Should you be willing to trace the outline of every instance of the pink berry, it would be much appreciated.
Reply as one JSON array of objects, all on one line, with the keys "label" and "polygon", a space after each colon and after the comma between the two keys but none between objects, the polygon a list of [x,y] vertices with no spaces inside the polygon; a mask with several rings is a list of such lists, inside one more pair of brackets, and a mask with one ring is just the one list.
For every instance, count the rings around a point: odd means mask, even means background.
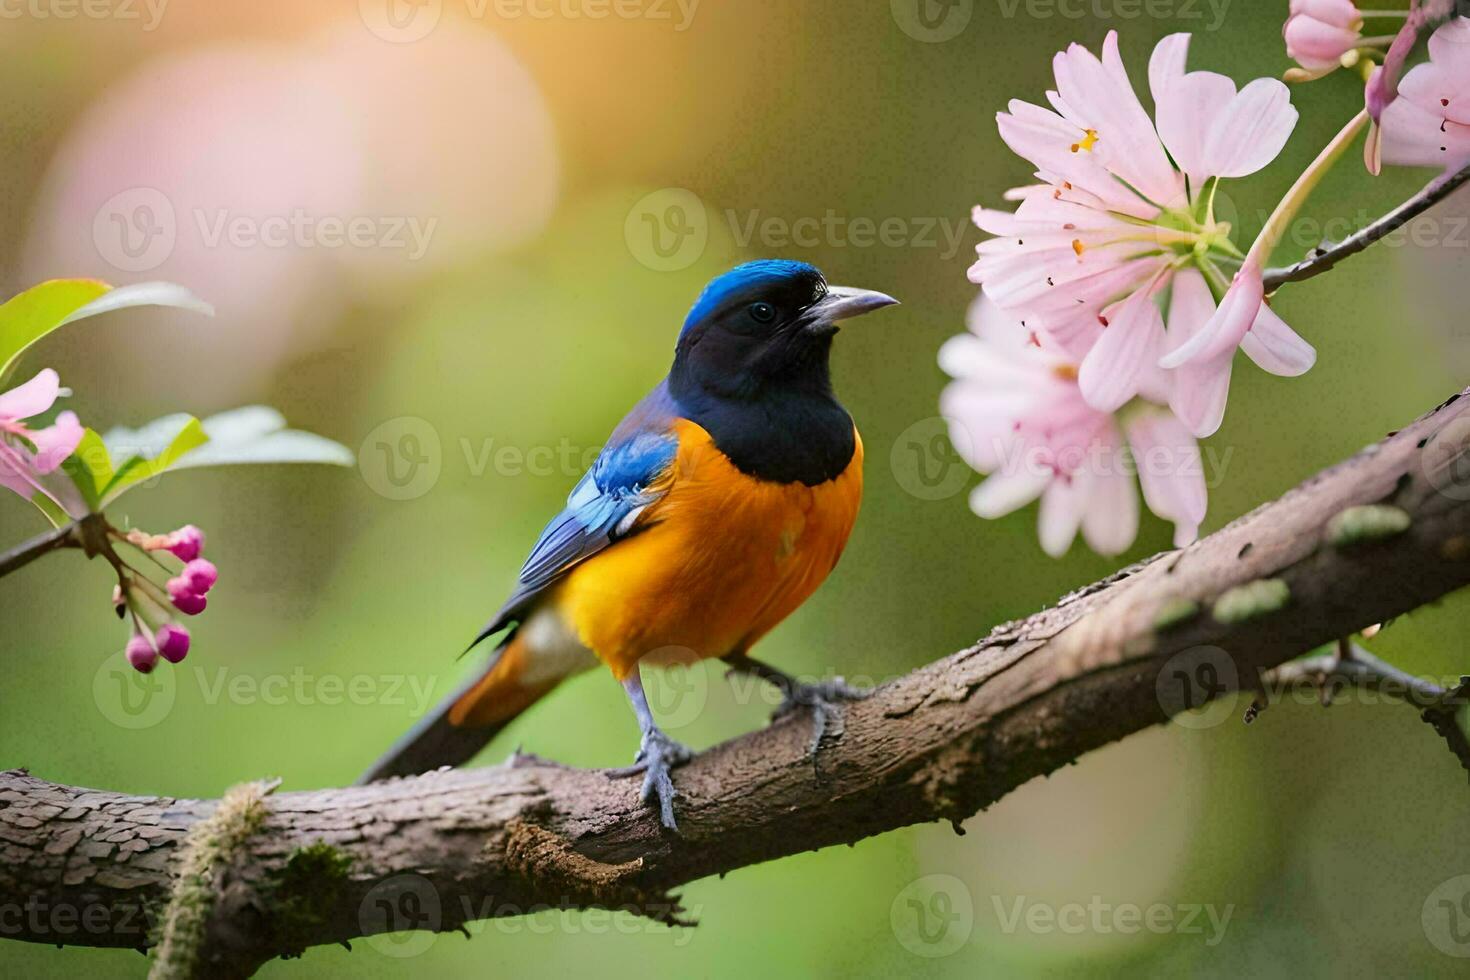
[{"label": "pink berry", "polygon": [[157,664],[158,654],[146,637],[140,634],[135,634],[129,641],[126,648],[126,656],[131,666],[136,670],[145,674],[151,672]]},{"label": "pink berry", "polygon": [[191,591],[200,595],[204,595],[217,583],[218,573],[216,566],[206,559],[198,558],[187,563],[180,574],[181,578],[188,583]]},{"label": "pink berry", "polygon": [[202,552],[205,541],[203,532],[194,525],[190,524],[172,532],[167,536],[168,542],[167,549],[182,561],[191,562],[198,558]]},{"label": "pink berry", "polygon": [[170,623],[162,626],[155,632],[155,640],[159,654],[170,663],[176,664],[184,660],[189,651],[191,638],[187,629],[182,626]]},{"label": "pink berry", "polygon": [[205,609],[207,604],[206,597],[193,591],[188,582],[183,577],[176,577],[168,580],[167,587],[173,606],[187,615],[197,615]]}]

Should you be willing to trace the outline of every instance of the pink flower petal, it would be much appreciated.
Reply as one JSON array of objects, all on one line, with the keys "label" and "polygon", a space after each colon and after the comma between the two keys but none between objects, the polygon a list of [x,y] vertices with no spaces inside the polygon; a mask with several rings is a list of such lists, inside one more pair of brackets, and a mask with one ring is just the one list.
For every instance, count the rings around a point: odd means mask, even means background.
[{"label": "pink flower petal", "polygon": [[1059,100],[1070,111],[1068,121],[1097,133],[1098,140],[1092,151],[1106,166],[1155,203],[1169,203],[1179,196],[1179,181],[1160,144],[1153,125],[1135,93],[1121,59],[1116,31],[1110,31],[1104,42],[1102,60],[1077,43],[1055,56],[1053,62]]},{"label": "pink flower petal", "polygon": [[1093,550],[1104,556],[1116,555],[1126,550],[1136,538],[1139,521],[1139,505],[1137,492],[1132,476],[1121,468],[1116,468],[1111,471],[1091,478],[1086,489],[1088,501],[1082,524],[1083,537]]},{"label": "pink flower petal", "polygon": [[1138,414],[1127,424],[1127,435],[1137,466],[1145,502],[1155,514],[1176,524],[1176,547],[1192,541],[1207,509],[1207,494],[1199,446],[1194,436],[1178,418],[1163,410],[1149,410]]},{"label": "pink flower petal", "polygon": [[[1380,116],[1382,161],[1399,166],[1429,166],[1445,169],[1457,169],[1470,160],[1470,50],[1470,21],[1462,18],[1443,25],[1430,39],[1432,62],[1418,65],[1405,75],[1399,88],[1399,97],[1388,104]],[[1463,25],[1449,32],[1450,24]]]},{"label": "pink flower petal", "polygon": [[1315,364],[1316,350],[1294,331],[1264,302],[1252,327],[1242,339],[1240,347],[1259,367],[1276,376],[1293,377],[1303,374]]},{"label": "pink flower petal", "polygon": [[[1233,357],[1232,352],[1215,363],[1186,364],[1174,370],[1173,386],[1168,399],[1170,407],[1185,425],[1197,436],[1203,437],[1216,431],[1223,420]],[[1202,274],[1192,269],[1185,269],[1174,278],[1168,318],[1168,344],[1176,350],[1201,333],[1216,314],[1216,305]]]},{"label": "pink flower petal", "polygon": [[1360,22],[1362,18],[1356,5],[1350,0],[1291,0],[1289,10],[1292,15],[1300,15],[1340,27],[1349,27]]},{"label": "pink flower petal", "polygon": [[1205,149],[1204,164],[1210,175],[1230,178],[1241,177],[1257,172],[1275,159],[1292,133],[1298,119],[1298,111],[1291,105],[1288,87],[1277,79],[1261,78],[1248,83],[1214,119]]},{"label": "pink flower petal", "polygon": [[36,488],[25,478],[16,472],[8,460],[0,455],[0,486],[14,492],[26,500],[30,500],[37,492]]},{"label": "pink flower petal", "polygon": [[1359,32],[1351,27],[1334,25],[1307,15],[1296,15],[1287,20],[1283,32],[1287,55],[1309,70],[1316,71],[1339,68],[1342,55],[1355,47],[1360,36]]},{"label": "pink flower petal", "polygon": [[1042,496],[1038,519],[1038,537],[1044,552],[1051,557],[1060,558],[1065,555],[1075,538],[1080,527],[1087,504],[1083,481],[1056,479],[1048,485]]},{"label": "pink flower petal", "polygon": [[1408,100],[1427,112],[1437,120],[1446,120],[1452,123],[1470,124],[1470,80],[1460,80],[1452,77],[1449,71],[1439,64],[1422,64],[1409,71],[1401,83],[1399,90],[1400,98]]},{"label": "pink flower petal", "polygon": [[56,422],[50,427],[29,432],[29,440],[37,447],[33,462],[35,473],[47,474],[56,470],[76,449],[84,434],[84,430],[74,412],[64,411],[58,415]]},{"label": "pink flower petal", "polygon": [[59,377],[53,369],[45,368],[29,381],[0,395],[0,421],[15,421],[29,418],[49,410],[59,396]]},{"label": "pink flower petal", "polygon": [[1082,362],[1078,379],[1081,391],[1088,404],[1100,411],[1114,411],[1137,394],[1146,370],[1155,364],[1164,346],[1164,324],[1161,316],[1147,289],[1140,289],[1124,301],[1108,309],[1105,314],[1108,324]]},{"label": "pink flower petal", "polygon": [[1217,73],[1200,71],[1186,74],[1175,79],[1163,93],[1156,108],[1160,138],[1178,164],[1190,178],[1192,187],[1197,191],[1207,177],[1221,175],[1211,169],[1207,149],[1218,121],[1237,96],[1235,83],[1229,78]]},{"label": "pink flower petal", "polygon": [[1171,351],[1160,360],[1159,365],[1170,370],[1188,362],[1214,361],[1235,350],[1257,317],[1264,298],[1262,271],[1258,265],[1252,263],[1242,267],[1218,308],[1204,328],[1193,334],[1185,343]]},{"label": "pink flower petal", "polygon": [[1194,268],[1183,268],[1173,277],[1167,322],[1169,345],[1171,350],[1180,346],[1198,333],[1209,321],[1216,311],[1216,304],[1202,273]]},{"label": "pink flower petal", "polygon": [[1174,388],[1170,401],[1170,408],[1198,438],[1204,438],[1214,434],[1221,425],[1227,401],[1233,362],[1233,353],[1207,362],[1193,362],[1177,369]]},{"label": "pink flower petal", "polygon": [[1165,37],[1158,42],[1150,58],[1149,69],[1150,90],[1157,110],[1171,86],[1184,75],[1190,39],[1189,33],[1175,33]]},{"label": "pink flower petal", "polygon": [[1428,51],[1432,62],[1447,73],[1447,80],[1455,91],[1463,93],[1470,88],[1470,18],[1459,16],[1450,19],[1435,30],[1428,41]]},{"label": "pink flower petal", "polygon": [[1004,516],[1026,505],[1040,496],[1053,478],[1052,474],[1039,468],[1022,465],[1011,472],[995,473],[975,488],[970,497],[970,506],[978,516],[991,519]]}]

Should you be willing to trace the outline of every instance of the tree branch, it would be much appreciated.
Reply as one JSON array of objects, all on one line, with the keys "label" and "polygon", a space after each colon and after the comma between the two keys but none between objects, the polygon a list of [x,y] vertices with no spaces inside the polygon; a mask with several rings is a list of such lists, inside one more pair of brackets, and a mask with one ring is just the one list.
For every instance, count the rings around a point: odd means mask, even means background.
[{"label": "tree branch", "polygon": [[1301,260],[1290,266],[1266,270],[1263,279],[1266,291],[1270,293],[1287,283],[1304,281],[1329,270],[1345,259],[1362,251],[1392,233],[1442,200],[1470,180],[1470,165],[1455,173],[1435,179],[1421,191],[1381,217],[1338,243],[1319,245]]},{"label": "tree branch", "polygon": [[0,578],[27,565],[31,562],[53,551],[68,547],[81,547],[79,525],[74,522],[48,531],[0,554]]},{"label": "tree branch", "polygon": [[355,788],[283,793],[263,798],[264,815],[229,850],[190,856],[186,836],[219,806],[213,801],[131,796],[51,784],[18,770],[0,774],[0,934],[36,942],[139,947],[151,944],[150,923],[168,906],[179,869],[208,866],[215,896],[205,911],[197,972],[242,977],[270,957],[407,927],[451,931],[471,921],[552,906],[608,906],[676,922],[681,912],[668,890],[706,876],[927,821],[961,821],[1037,776],[1203,702],[1262,687],[1264,672],[1319,646],[1427,603],[1470,582],[1470,398],[1457,396],[1415,423],[1183,551],[1162,554],[1064,598],[1056,607],[996,629],[980,643],[886,684],[867,700],[850,705],[824,745],[820,775],[805,754],[810,721],[800,715],[711,749],[677,772],[679,834],[669,834],[636,798],[636,783],[518,756],[505,766],[438,773]]}]

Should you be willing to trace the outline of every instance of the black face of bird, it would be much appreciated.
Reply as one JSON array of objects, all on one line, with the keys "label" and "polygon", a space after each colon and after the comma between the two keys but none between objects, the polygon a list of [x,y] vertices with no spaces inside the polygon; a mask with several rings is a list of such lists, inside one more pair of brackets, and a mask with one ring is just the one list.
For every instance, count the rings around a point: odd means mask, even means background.
[{"label": "black face of bird", "polygon": [[819,271],[805,263],[768,261],[744,264],[710,283],[694,307],[680,337],[673,376],[683,382],[695,382],[706,391],[726,397],[753,397],[772,386],[823,389],[828,385],[827,363],[832,339],[840,321],[896,303],[889,295],[866,290],[829,286]]}]

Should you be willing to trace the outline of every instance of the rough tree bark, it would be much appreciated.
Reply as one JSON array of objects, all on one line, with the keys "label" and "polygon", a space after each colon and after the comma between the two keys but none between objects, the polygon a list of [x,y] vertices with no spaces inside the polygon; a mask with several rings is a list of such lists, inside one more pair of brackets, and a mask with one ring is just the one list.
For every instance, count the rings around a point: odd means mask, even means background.
[{"label": "rough tree bark", "polygon": [[635,797],[637,783],[521,757],[504,766],[433,774],[359,788],[282,793],[265,797],[263,816],[236,833],[242,842],[201,859],[199,826],[220,807],[216,801],[139,797],[50,784],[19,770],[0,774],[0,935],[46,943],[144,947],[158,940],[150,928],[168,904],[180,867],[209,868],[200,916],[204,941],[191,972],[245,976],[269,957],[406,927],[452,930],[471,920],[548,906],[622,906],[672,923],[681,913],[669,890],[705,876],[926,821],[961,821],[1034,777],[1227,691],[1256,688],[1269,669],[1335,639],[1416,608],[1470,581],[1470,399],[1456,396],[1420,420],[1183,551],[1164,553],[1066,597],[1055,608],[998,628],[980,643],[899,678],[848,710],[823,744],[819,771],[805,753],[809,721],[800,716],[710,749],[677,773],[679,834],[670,834]]}]

